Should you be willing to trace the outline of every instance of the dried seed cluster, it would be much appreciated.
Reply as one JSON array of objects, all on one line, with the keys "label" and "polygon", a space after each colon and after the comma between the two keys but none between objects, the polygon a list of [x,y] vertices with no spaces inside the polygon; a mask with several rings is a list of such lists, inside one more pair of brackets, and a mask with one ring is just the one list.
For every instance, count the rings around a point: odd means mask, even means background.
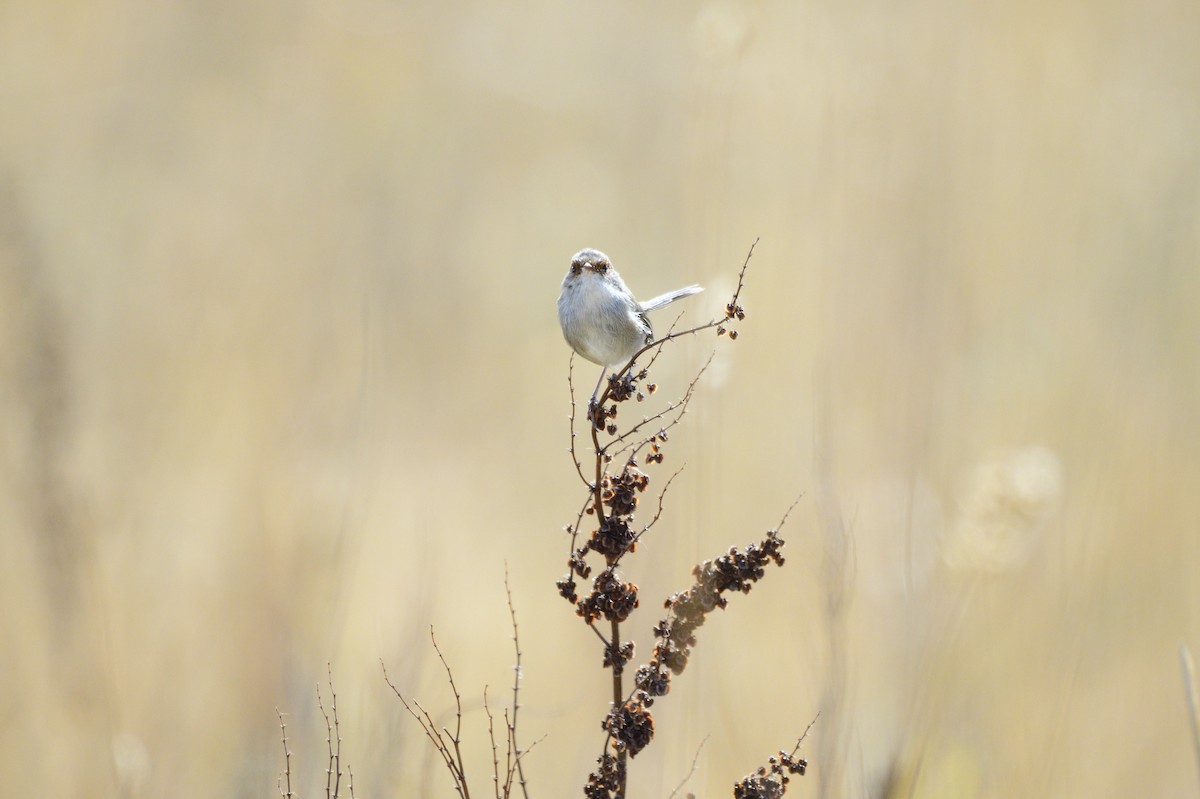
[{"label": "dried seed cluster", "polygon": [[609,507],[614,516],[632,516],[638,505],[638,494],[644,492],[649,484],[649,477],[638,469],[633,461],[629,461],[624,467],[619,475],[615,478],[605,475],[601,487],[601,498],[604,504]]},{"label": "dried seed cluster", "polygon": [[694,631],[703,624],[708,613],[717,608],[724,608],[729,601],[722,594],[731,591],[749,593],[754,583],[764,576],[766,564],[773,562],[781,567],[785,561],[780,552],[785,543],[775,530],[770,530],[760,544],[751,544],[742,551],[732,548],[725,554],[715,559],[703,561],[692,570],[696,582],[685,592],[674,594],[664,604],[671,614],[654,629],[658,640],[650,663],[678,674],[685,668],[691,649],[695,644]]},{"label": "dried seed cluster", "polygon": [[593,590],[589,596],[577,604],[577,612],[586,622],[590,624],[601,618],[619,623],[626,620],[639,603],[637,586],[633,583],[622,581],[613,568],[607,568],[598,574],[593,583]]},{"label": "dried seed cluster", "polygon": [[610,753],[606,753],[597,759],[598,766],[597,770],[590,774],[584,789],[584,794],[587,799],[609,799],[614,796],[623,795],[626,779],[626,768],[625,761]]},{"label": "dried seed cluster", "polygon": [[[745,316],[745,312],[743,307],[735,302],[731,302],[726,305],[725,312],[725,318],[730,321],[735,319],[739,321],[744,320]],[[727,334],[731,340],[735,340],[739,337],[737,330],[728,329],[722,324],[717,327],[716,332],[718,336]]]},{"label": "dried seed cluster", "polygon": [[[749,593],[754,583],[763,577],[767,563],[784,564],[780,550],[786,542],[772,529],[760,543],[747,546],[743,552],[735,548],[718,558],[705,561],[692,569],[696,581],[687,591],[673,595],[665,604],[671,615],[655,626],[653,633],[657,641],[649,662],[636,669],[634,680],[635,690],[632,697],[606,718],[605,729],[612,733],[618,749],[634,755],[647,745],[655,732],[649,710],[655,699],[669,693],[671,676],[682,672],[687,664],[691,649],[696,643],[695,630],[703,624],[708,613],[717,608],[724,608],[728,601],[722,594],[731,591]],[[618,664],[623,667],[628,658]]]},{"label": "dried seed cluster", "polygon": [[[627,372],[623,374],[610,376],[604,396],[605,403],[589,402],[587,417],[596,430],[606,430],[609,435],[615,435],[618,427],[611,421],[617,417],[617,404],[633,398],[640,402],[644,400],[647,393],[653,394],[658,386],[652,383],[646,384],[644,392],[638,385],[647,378],[648,372],[644,369],[636,373]],[[607,404],[607,400],[612,400],[612,405]]]},{"label": "dried seed cluster", "polygon": [[604,721],[603,728],[613,736],[615,748],[618,752],[627,752],[630,757],[634,757],[649,744],[654,734],[654,723],[652,715],[646,707],[635,700],[627,701],[609,713]]},{"label": "dried seed cluster", "polygon": [[792,774],[805,775],[808,762],[780,750],[779,755],[769,758],[769,767],[761,767],[734,785],[734,799],[780,799],[785,793]]},{"label": "dried seed cluster", "polygon": [[616,646],[610,643],[606,646],[604,655],[603,666],[608,667],[612,667],[618,673],[622,673],[626,664],[633,658],[634,652],[634,643],[630,641]]},{"label": "dried seed cluster", "polygon": [[[633,514],[639,503],[639,494],[644,492],[649,484],[649,478],[631,459],[616,477],[606,474],[602,478],[600,500],[609,510],[584,545],[573,551],[568,561],[570,573],[556,582],[560,595],[577,606],[577,613],[590,623],[601,616],[612,619],[607,609],[623,607],[628,603],[627,590],[619,587],[610,570],[596,577],[591,595],[583,603],[578,600],[576,576],[587,580],[593,568],[585,561],[588,552],[595,552],[605,558],[606,565],[613,566],[624,553],[636,550],[637,533],[632,529]],[[635,585],[627,584],[633,591],[633,607],[637,606]],[[587,509],[594,515],[594,506]],[[609,594],[616,587],[617,594]]]}]

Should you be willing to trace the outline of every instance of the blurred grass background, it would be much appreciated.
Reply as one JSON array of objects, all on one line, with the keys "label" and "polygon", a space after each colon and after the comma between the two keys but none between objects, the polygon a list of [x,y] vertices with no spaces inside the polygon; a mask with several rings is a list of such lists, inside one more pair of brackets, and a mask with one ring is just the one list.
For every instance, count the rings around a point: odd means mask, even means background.
[{"label": "blurred grass background", "polygon": [[629,568],[645,600],[631,631],[646,652],[659,598],[686,585],[692,563],[759,538],[800,491],[806,493],[785,529],[789,563],[703,628],[696,659],[656,709],[659,737],[632,768],[636,796],[667,796],[710,735],[688,790],[716,797],[824,712],[805,747],[814,769],[791,790],[799,796],[1196,796],[1198,792],[1176,649],[1200,643],[1200,5],[1179,0],[982,4],[701,0],[693,3],[276,2],[78,3],[0,3],[0,625],[0,769],[10,796],[273,796],[282,758],[274,707],[287,712],[301,796],[324,790],[324,731],[313,694],[331,662],[357,796],[451,796],[450,781],[382,681],[378,662],[435,713],[452,705],[427,639],[432,623],[464,694],[478,790],[488,789],[482,687],[499,703],[513,675],[502,565],[508,561],[525,650],[522,729],[535,797],[576,795],[599,747],[606,692],[597,643],[554,592],[580,490],[566,455],[566,356],[553,308],[571,253],[599,246],[643,296],[697,280],[710,290],[687,304],[694,320],[719,310],[749,244],[758,236],[739,341],[689,340],[660,361],[656,380],[674,395],[715,345],[719,355],[654,479],[686,463],[668,498],[668,514]]}]

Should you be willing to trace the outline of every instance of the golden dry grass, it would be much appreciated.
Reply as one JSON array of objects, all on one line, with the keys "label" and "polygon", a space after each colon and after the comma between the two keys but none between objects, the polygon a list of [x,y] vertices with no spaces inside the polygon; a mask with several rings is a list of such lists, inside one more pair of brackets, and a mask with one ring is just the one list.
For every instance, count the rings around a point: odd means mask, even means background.
[{"label": "golden dry grass", "polygon": [[[487,787],[480,691],[511,679],[502,563],[508,561],[525,638],[525,739],[547,736],[527,762],[538,796],[575,794],[597,750],[605,690],[594,639],[554,594],[578,491],[565,453],[565,348],[554,320],[554,300],[569,254],[586,245],[608,251],[634,290],[650,294],[695,280],[710,286],[690,307],[706,317],[757,235],[741,340],[724,346],[661,470],[685,462],[665,519],[631,568],[644,591],[643,648],[659,597],[684,585],[692,562],[760,537],[799,490],[807,493],[788,525],[789,564],[705,628],[694,664],[657,711],[660,737],[633,768],[638,796],[666,796],[711,734],[690,789],[714,797],[827,708],[807,747],[814,766],[797,795],[865,796],[892,771],[896,795],[943,797],[1198,795],[1177,652],[1181,641],[1200,648],[1200,46],[1200,5],[1182,1],[1023,3],[596,3],[144,3],[0,3],[0,637],[0,771],[11,796],[270,796],[282,761],[273,707],[288,711],[302,796],[323,791],[323,736],[313,690],[331,661],[358,796],[450,796],[449,782],[382,682],[377,659],[433,709],[450,703],[425,638],[431,622],[466,694],[481,791]],[[681,386],[714,343],[706,338],[672,350],[656,375],[666,392]]]}]

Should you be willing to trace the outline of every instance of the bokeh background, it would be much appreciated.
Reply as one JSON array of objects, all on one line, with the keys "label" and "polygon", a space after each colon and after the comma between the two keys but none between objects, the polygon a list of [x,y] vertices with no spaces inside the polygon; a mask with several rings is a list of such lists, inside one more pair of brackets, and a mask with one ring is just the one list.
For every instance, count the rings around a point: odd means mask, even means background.
[{"label": "bokeh background", "polygon": [[[650,295],[696,280],[709,290],[684,304],[694,322],[718,313],[755,238],[738,342],[704,334],[670,349],[655,367],[660,399],[677,395],[712,350],[717,356],[653,478],[655,489],[681,464],[663,519],[627,568],[644,593],[631,633],[646,653],[661,598],[687,586],[692,563],[759,538],[801,496],[784,529],[789,562],[703,628],[695,661],[656,708],[658,739],[632,764],[635,795],[666,796],[696,765],[685,790],[716,797],[822,714],[804,746],[813,770],[788,795],[833,797],[1198,796],[1200,788],[1181,676],[1180,645],[1200,645],[1200,5],[1182,0],[1016,2],[530,2],[16,2],[0,2],[0,767],[10,796],[272,796],[284,764],[275,707],[288,719],[294,787],[305,797],[325,790],[325,732],[315,693],[331,669],[356,796],[453,796],[448,776],[384,683],[380,666],[443,721],[453,699],[427,641],[431,624],[458,680],[476,793],[491,790],[482,693],[501,706],[513,679],[504,564],[522,627],[522,734],[533,796],[575,796],[599,749],[607,689],[597,641],[555,594],[581,489],[567,456],[567,358],[553,306],[570,254],[587,245],[607,250],[635,292]],[[576,383],[590,387],[595,370],[577,362]]]}]

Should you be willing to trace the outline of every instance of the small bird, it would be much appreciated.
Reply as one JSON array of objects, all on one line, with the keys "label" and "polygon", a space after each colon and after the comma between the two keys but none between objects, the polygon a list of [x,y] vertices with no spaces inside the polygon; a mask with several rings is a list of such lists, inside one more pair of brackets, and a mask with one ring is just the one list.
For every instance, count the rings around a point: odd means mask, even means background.
[{"label": "small bird", "polygon": [[653,339],[652,326],[646,314],[682,298],[704,291],[700,285],[692,285],[669,292],[639,304],[604,253],[588,248],[576,253],[564,278],[558,302],[558,314],[564,337],[577,354],[605,368],[622,366],[640,349]]}]

